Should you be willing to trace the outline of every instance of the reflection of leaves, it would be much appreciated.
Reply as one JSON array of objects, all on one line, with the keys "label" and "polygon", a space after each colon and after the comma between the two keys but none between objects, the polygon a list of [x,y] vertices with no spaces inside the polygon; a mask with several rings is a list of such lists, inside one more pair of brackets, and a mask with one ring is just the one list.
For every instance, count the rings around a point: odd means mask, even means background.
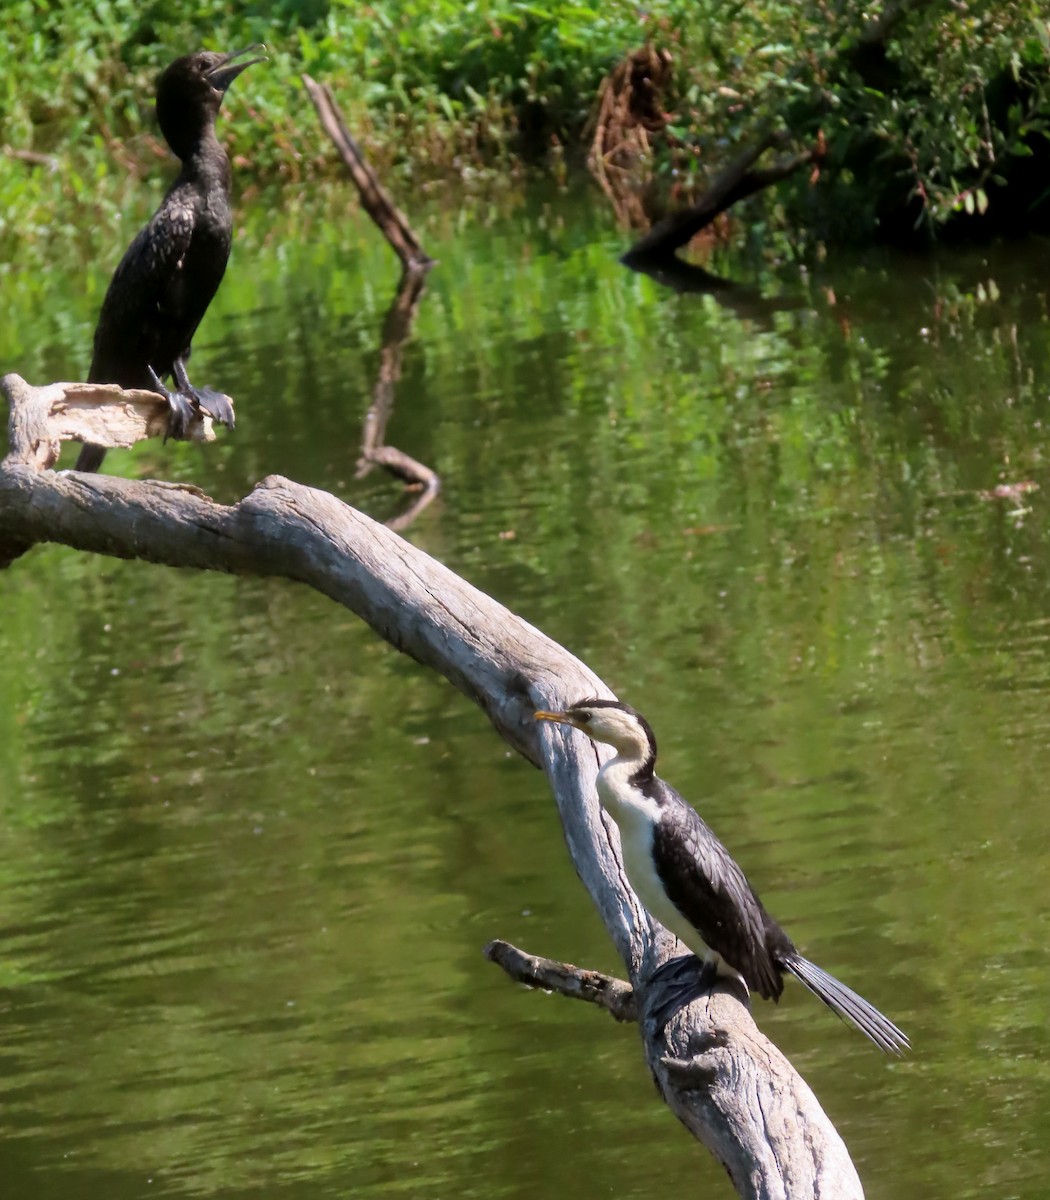
[{"label": "reflection of leaves", "polygon": [[[655,719],[673,781],[700,803],[800,933],[879,978],[907,987],[901,953],[922,957],[916,1008],[940,985],[957,1046],[989,1045],[1004,1064],[1016,1060],[1018,999],[1040,1029],[1044,978],[1017,905],[1045,908],[1045,876],[1021,851],[1045,845],[1046,711],[1046,521],[1017,528],[1003,504],[973,502],[974,491],[1002,477],[1046,484],[1036,427],[1050,416],[1046,278],[1036,246],[933,261],[883,256],[814,268],[810,305],[753,323],[700,296],[676,296],[616,264],[617,237],[590,208],[495,199],[464,238],[462,213],[431,212],[441,261],[418,319],[425,370],[407,355],[397,439],[450,480],[449,503],[412,536],[589,659]],[[404,1146],[452,1171],[476,1097],[494,1097],[518,1019],[485,996],[478,950],[491,928],[528,904],[576,952],[591,920],[595,959],[610,951],[581,899],[535,775],[507,757],[473,710],[322,599],[296,587],[126,565],[43,548],[0,577],[0,887],[5,899],[8,1072],[23,1117],[50,1133],[35,1149],[51,1165],[54,1136],[76,1135],[78,1151],[64,1171],[159,1161],[191,1191],[256,1194],[282,1177],[386,1187]],[[197,352],[236,365],[243,422],[205,457],[169,450],[213,492],[279,469],[356,499],[351,476],[362,402],[376,381],[375,337],[396,271],[379,239],[320,217],[317,210],[291,213],[304,237],[286,239],[268,204],[252,215]],[[6,290],[5,353],[61,362],[82,351],[94,302],[79,285],[105,268],[67,260]],[[996,1019],[955,985],[991,944],[1014,966],[987,991]],[[533,1150],[518,1073],[504,1114],[484,1127],[498,1167],[507,1136]],[[614,1084],[623,1066],[596,1041],[579,1068]],[[775,295],[784,282],[739,262],[712,264]],[[951,1046],[938,1070],[970,1078],[972,1061]],[[586,1035],[570,1020],[555,1077]],[[863,934],[842,930],[842,913],[863,913]],[[975,887],[986,879],[1018,879],[1023,889]],[[951,1114],[966,1129],[972,1095]],[[1016,1078],[996,1093],[1008,1110]]]}]

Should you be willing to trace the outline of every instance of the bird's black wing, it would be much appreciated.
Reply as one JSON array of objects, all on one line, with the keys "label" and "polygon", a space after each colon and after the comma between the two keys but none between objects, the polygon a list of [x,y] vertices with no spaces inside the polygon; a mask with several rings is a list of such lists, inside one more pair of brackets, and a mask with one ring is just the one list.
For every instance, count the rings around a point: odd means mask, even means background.
[{"label": "bird's black wing", "polygon": [[182,308],[182,265],[193,239],[195,214],[192,203],[171,191],[156,213],[131,242],[114,273],[106,293],[95,332],[90,381],[116,383],[126,387],[151,387],[148,370],[150,366],[162,376],[170,371],[171,360],[186,348],[174,344],[182,339],[177,327],[184,322]]},{"label": "bird's black wing", "polygon": [[701,936],[706,945],[743,976],[751,990],[766,998],[778,999],[784,985],[773,954],[793,949],[789,939],[767,913],[738,865],[718,838],[691,806],[662,780],[654,776],[645,790],[659,803],[661,813],[653,834],[653,851],[658,874],[670,900]]}]

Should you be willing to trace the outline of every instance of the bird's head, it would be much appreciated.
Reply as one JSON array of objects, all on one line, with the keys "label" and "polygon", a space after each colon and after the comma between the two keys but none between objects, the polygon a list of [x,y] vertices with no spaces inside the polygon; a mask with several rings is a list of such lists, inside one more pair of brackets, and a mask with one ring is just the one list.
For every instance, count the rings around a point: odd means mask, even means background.
[{"label": "bird's head", "polygon": [[178,58],[162,72],[157,85],[156,110],[162,132],[176,154],[183,158],[185,151],[215,119],[226,91],[234,79],[247,67],[264,60],[264,46],[257,44],[236,52],[224,54],[207,51],[201,51]]},{"label": "bird's head", "polygon": [[621,756],[651,763],[656,759],[656,739],[646,719],[629,706],[618,701],[590,698],[576,702],[561,712],[537,711],[534,719],[569,725],[582,731],[594,741],[613,746]]}]

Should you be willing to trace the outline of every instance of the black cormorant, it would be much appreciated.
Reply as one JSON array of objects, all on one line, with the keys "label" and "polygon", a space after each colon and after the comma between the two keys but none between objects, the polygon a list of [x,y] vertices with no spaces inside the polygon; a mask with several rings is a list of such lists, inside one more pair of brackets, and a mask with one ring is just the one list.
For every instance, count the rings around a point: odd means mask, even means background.
[{"label": "black cormorant", "polygon": [[[224,275],[232,241],[232,217],[229,199],[231,176],[229,158],[215,135],[215,122],[226,90],[239,73],[262,57],[236,61],[265,47],[252,46],[232,54],[199,52],[178,58],[163,71],[157,84],[156,109],[160,130],[183,166],[155,214],[128,247],[108,286],[96,329],[89,381],[157,391],[168,399],[171,409],[169,434],[179,436],[199,407],[219,421],[233,426],[233,412],[224,396],[209,388],[193,388],[185,371],[192,338]],[[80,470],[97,471],[106,453],[103,447],[84,445],[75,466]],[[161,381],[170,374],[177,390],[169,391]]]},{"label": "black cormorant", "polygon": [[593,740],[613,746],[618,753],[601,768],[596,782],[600,802],[619,827],[625,873],[647,911],[705,962],[699,977],[675,998],[674,1008],[696,997],[719,974],[738,981],[745,990],[776,1001],[782,993],[784,972],[792,974],[835,1012],[888,1053],[899,1053],[910,1045],[905,1034],[863,998],[798,953],[790,938],[768,913],[729,852],[694,809],[655,773],[656,741],[649,723],[630,707],[615,701],[585,698],[561,712],[536,712],[536,719],[574,726]]}]

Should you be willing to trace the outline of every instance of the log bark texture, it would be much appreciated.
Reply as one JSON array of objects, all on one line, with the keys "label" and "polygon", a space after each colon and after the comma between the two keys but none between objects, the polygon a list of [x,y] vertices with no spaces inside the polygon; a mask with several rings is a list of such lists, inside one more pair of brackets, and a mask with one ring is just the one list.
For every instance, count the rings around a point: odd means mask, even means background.
[{"label": "log bark texture", "polygon": [[438,672],[483,709],[503,739],[546,772],[557,803],[571,857],[628,970],[647,1059],[661,1094],[674,1113],[723,1163],[739,1195],[750,1200],[857,1200],[863,1192],[843,1143],[802,1078],[755,1026],[748,1009],[734,993],[720,987],[682,1011],[660,1033],[648,1014],[665,999],[661,985],[648,982],[653,969],[680,951],[674,938],[650,919],[625,880],[615,824],[602,813],[594,786],[600,755],[588,738],[566,727],[534,722],[535,709],[559,709],[585,695],[612,696],[601,680],[563,647],[391,531],[326,493],[271,475],[236,505],[220,505],[195,488],[50,469],[38,448],[61,439],[51,415],[52,394],[9,374],[0,383],[11,405],[8,456],[0,466],[0,551],[50,542],[117,557],[245,575],[278,576],[304,583],[353,611],[396,648]]},{"label": "log bark texture", "polygon": [[[9,426],[9,449],[11,454],[41,468],[51,467],[57,462],[62,443],[68,440],[94,444],[108,448],[129,448],[144,439],[166,436],[170,411],[167,400],[153,391],[121,388],[115,385],[88,383],[54,383],[42,388],[29,388],[16,376],[10,376],[21,385],[22,402],[12,410]],[[188,424],[185,440],[210,442],[215,436],[211,417],[198,410]]]}]

